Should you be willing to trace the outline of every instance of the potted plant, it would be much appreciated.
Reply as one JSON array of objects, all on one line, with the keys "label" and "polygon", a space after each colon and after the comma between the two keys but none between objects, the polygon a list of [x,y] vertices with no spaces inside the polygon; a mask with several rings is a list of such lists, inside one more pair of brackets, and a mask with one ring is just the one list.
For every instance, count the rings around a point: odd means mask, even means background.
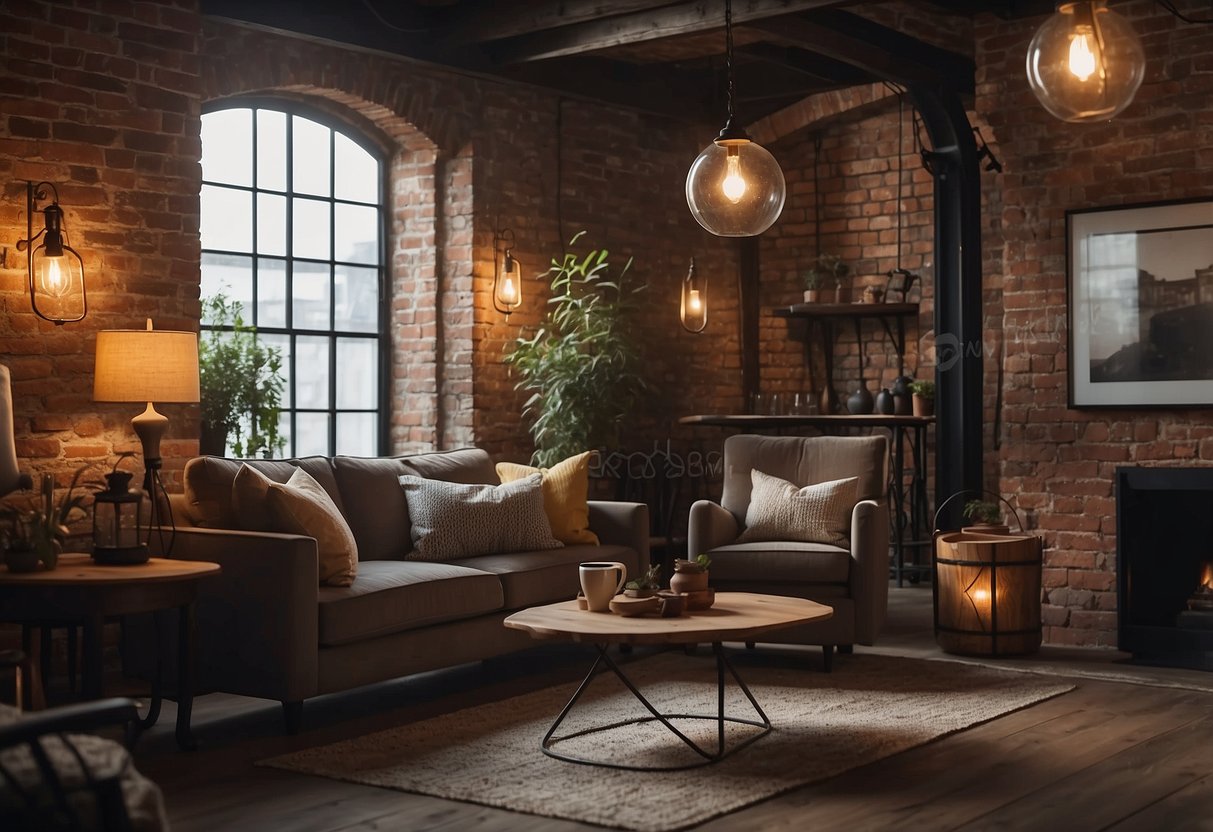
[{"label": "potted plant", "polygon": [[996,502],[976,499],[967,501],[962,510],[962,517],[972,524],[961,528],[963,532],[970,532],[992,534],[1009,534],[1010,530],[1008,525],[1002,523],[1002,513],[1000,505]]},{"label": "potted plant", "polygon": [[702,592],[708,589],[708,568],[711,562],[710,556],[701,553],[694,560],[678,559],[674,560],[675,573],[670,580],[670,587],[672,591],[680,593]]},{"label": "potted plant", "polygon": [[83,466],[74,473],[69,489],[61,501],[56,503],[54,497],[54,475],[46,472],[42,475],[39,494],[30,500],[30,507],[25,509],[10,507],[3,511],[4,529],[0,531],[0,547],[3,551],[5,564],[11,572],[32,572],[41,567],[47,570],[55,570],[62,547],[62,542],[69,532],[68,522],[87,513],[83,506],[87,495],[75,493],[80,477],[90,466]]},{"label": "potted plant", "polygon": [[802,277],[804,288],[803,298],[805,303],[815,303],[819,301],[821,285],[823,281],[822,276],[816,271],[811,269],[803,273]]},{"label": "potted plant", "polygon": [[927,380],[915,380],[908,385],[912,395],[912,403],[913,415],[917,417],[926,417],[934,414],[935,382]]},{"label": "potted plant", "polygon": [[[595,248],[583,256],[570,252],[552,260],[548,273],[552,295],[543,321],[530,337],[519,336],[504,358],[522,376],[516,387],[531,392],[524,409],[536,448],[531,460],[533,465],[547,467],[585,450],[616,444],[620,425],[633,408],[645,386],[639,371],[641,361],[628,319],[644,286],[629,286],[624,282],[631,262],[630,258],[615,277],[611,276],[608,250]],[[585,232],[581,231],[570,242],[571,248]]]},{"label": "potted plant", "polygon": [[850,302],[849,287],[844,289],[845,278],[849,273],[849,267],[835,254],[819,254],[803,277],[806,291],[805,302],[813,302],[808,295],[808,290],[814,290],[823,302]]},{"label": "potted plant", "polygon": [[625,596],[636,598],[655,596],[660,588],[661,570],[661,564],[651,564],[648,570],[641,576],[629,581],[625,585]]},{"label": "potted plant", "polygon": [[211,328],[203,332],[199,345],[199,364],[201,420],[200,453],[224,456],[230,443],[236,457],[273,456],[285,447],[286,441],[279,431],[279,414],[285,381],[282,375],[282,355],[279,349],[265,344],[257,338],[255,328],[244,323],[242,304],[220,293],[203,300],[203,319]]}]

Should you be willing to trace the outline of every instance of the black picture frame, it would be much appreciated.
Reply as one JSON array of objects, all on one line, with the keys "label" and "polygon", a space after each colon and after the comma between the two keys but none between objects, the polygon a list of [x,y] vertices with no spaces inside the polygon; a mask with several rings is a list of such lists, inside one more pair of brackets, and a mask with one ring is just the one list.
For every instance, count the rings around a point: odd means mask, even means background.
[{"label": "black picture frame", "polygon": [[1213,407],[1213,197],[1066,211],[1067,268],[1068,403],[1071,408],[1128,407]]}]

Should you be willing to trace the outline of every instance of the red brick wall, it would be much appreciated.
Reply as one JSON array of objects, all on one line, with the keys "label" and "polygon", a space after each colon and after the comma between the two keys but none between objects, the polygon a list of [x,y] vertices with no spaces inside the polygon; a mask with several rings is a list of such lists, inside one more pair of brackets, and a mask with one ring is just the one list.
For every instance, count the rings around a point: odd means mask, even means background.
[{"label": "red brick wall", "polygon": [[1063,644],[1114,645],[1116,639],[1114,470],[1117,465],[1206,465],[1213,456],[1213,430],[1207,409],[1137,411],[1067,409],[1065,210],[1208,195],[1213,187],[1213,118],[1213,29],[1183,24],[1151,2],[1118,3],[1115,10],[1127,16],[1143,41],[1147,60],[1146,78],[1132,105],[1110,123],[1074,125],[1055,120],[1036,101],[1024,80],[1023,57],[1030,37],[1044,18],[1009,22],[984,14],[975,24],[978,77],[977,111],[989,123],[989,136],[997,142],[1006,173],[986,182],[999,190],[989,204],[999,214],[986,220],[985,261],[990,302],[996,305],[998,288],[989,277],[1001,276],[1001,304],[990,311],[1001,316],[1006,345],[1000,486],[1046,539],[1045,600],[1046,641]]}]

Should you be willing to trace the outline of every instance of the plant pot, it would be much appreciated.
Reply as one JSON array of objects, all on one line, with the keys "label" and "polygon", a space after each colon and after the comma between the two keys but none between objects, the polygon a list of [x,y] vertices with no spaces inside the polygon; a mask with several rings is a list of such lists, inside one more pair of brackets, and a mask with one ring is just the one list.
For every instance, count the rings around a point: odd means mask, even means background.
[{"label": "plant pot", "polygon": [[624,593],[625,597],[632,598],[644,598],[656,596],[659,589],[647,588],[637,589],[625,588]]},{"label": "plant pot", "polygon": [[227,442],[229,431],[225,425],[214,425],[203,423],[200,430],[199,453],[203,456],[224,456],[226,452]]},{"label": "plant pot", "polygon": [[708,571],[701,569],[676,569],[675,573],[670,579],[670,591],[677,593],[705,592],[708,587]]},{"label": "plant pot", "polygon": [[41,567],[41,559],[36,549],[32,548],[8,549],[4,555],[4,561],[9,571],[15,573],[28,573],[36,571]]},{"label": "plant pot", "polygon": [[803,294],[804,302],[807,303],[815,303],[819,302],[820,289],[806,289]]},{"label": "plant pot", "polygon": [[926,417],[934,415],[934,399],[925,397],[916,393],[912,395],[912,405],[913,415],[917,417]]}]

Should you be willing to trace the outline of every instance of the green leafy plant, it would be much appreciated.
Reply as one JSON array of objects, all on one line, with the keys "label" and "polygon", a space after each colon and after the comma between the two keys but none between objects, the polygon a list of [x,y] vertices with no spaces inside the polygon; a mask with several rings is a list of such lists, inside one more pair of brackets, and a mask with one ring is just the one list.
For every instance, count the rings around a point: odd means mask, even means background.
[{"label": "green leafy plant", "polygon": [[[644,387],[637,348],[627,322],[643,286],[629,287],[624,281],[632,262],[630,258],[616,277],[611,276],[608,250],[596,249],[582,255],[569,252],[551,262],[549,270],[551,296],[543,323],[530,337],[520,335],[504,358],[522,376],[515,388],[531,392],[524,408],[536,449],[532,457],[532,464],[547,467],[581,451],[617,444],[619,424],[632,409]],[[579,232],[569,243],[573,247],[585,232]]]},{"label": "green leafy plant", "polygon": [[642,575],[630,581],[625,584],[625,589],[636,590],[656,590],[660,588],[661,584],[661,564],[651,564],[648,570]]},{"label": "green leafy plant", "polygon": [[234,454],[239,457],[272,456],[284,449],[286,441],[279,431],[279,415],[285,380],[282,374],[282,354],[278,348],[267,345],[258,339],[255,328],[245,323],[242,304],[220,293],[203,300],[203,319],[213,328],[203,333],[199,345],[199,360],[202,433],[230,439]]},{"label": "green leafy plant", "polygon": [[6,554],[11,553],[35,552],[39,560],[47,570],[55,568],[63,540],[70,532],[68,526],[71,521],[87,515],[84,505],[88,493],[76,493],[77,488],[89,488],[79,480],[91,466],[87,465],[77,469],[64,496],[56,503],[53,474],[42,475],[38,495],[29,499],[28,508],[6,507],[0,514],[5,526],[0,532],[0,546]]},{"label": "green leafy plant", "polygon": [[999,504],[995,502],[975,499],[967,501],[962,510],[962,516],[973,523],[997,524],[1002,521],[1002,513]]},{"label": "green leafy plant", "polygon": [[835,286],[840,285],[849,273],[849,267],[843,262],[839,256],[831,254],[821,254],[815,259],[810,267],[801,275],[806,290],[817,289],[831,281]]},{"label": "green leafy plant", "polygon": [[927,380],[917,380],[910,383],[909,386],[911,393],[915,394],[928,399],[933,399],[935,395],[935,382]]},{"label": "green leafy plant", "polygon": [[684,559],[675,559],[675,569],[682,571],[707,571],[711,563],[711,559],[706,553],[700,553],[694,560]]}]

